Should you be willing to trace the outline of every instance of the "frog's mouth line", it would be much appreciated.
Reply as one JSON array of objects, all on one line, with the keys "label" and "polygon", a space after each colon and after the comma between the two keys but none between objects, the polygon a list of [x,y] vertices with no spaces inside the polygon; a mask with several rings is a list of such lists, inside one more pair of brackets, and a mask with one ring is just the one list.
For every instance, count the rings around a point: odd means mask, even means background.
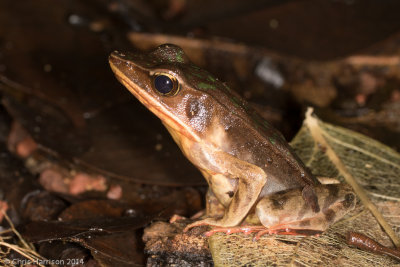
[{"label": "frog's mouth line", "polygon": [[[140,88],[137,84],[133,82],[117,67],[115,63],[111,61],[111,56],[110,59],[110,64],[111,68],[120,82],[144,105],[160,119],[168,125],[174,129],[187,137],[192,140],[199,142],[200,140],[197,134],[186,127],[184,127],[184,123],[167,109],[163,106],[151,95],[144,90]],[[112,55],[112,59],[121,62],[121,59]]]}]

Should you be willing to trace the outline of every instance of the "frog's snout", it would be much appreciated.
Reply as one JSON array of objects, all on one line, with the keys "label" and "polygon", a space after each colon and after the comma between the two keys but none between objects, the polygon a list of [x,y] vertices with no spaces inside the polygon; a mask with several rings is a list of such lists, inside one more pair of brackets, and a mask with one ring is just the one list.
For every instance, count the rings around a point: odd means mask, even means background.
[{"label": "frog's snout", "polygon": [[114,64],[114,65],[121,62],[121,61],[125,59],[126,55],[126,54],[123,53],[118,51],[114,51],[110,54],[109,59],[110,64]]}]

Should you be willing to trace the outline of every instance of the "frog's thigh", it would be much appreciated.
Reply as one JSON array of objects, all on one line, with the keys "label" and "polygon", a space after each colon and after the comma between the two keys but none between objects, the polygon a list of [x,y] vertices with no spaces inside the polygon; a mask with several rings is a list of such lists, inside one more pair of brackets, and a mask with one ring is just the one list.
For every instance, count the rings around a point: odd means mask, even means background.
[{"label": "frog's thigh", "polygon": [[340,184],[332,184],[330,185],[319,185],[314,188],[318,199],[318,203],[321,208],[319,212],[313,212],[310,206],[304,201],[301,189],[294,189],[283,193],[279,193],[265,197],[259,201],[256,207],[256,214],[263,225],[268,228],[275,229],[307,229],[319,231],[325,231],[329,226],[337,221],[354,208],[356,200],[355,195],[349,186]]}]

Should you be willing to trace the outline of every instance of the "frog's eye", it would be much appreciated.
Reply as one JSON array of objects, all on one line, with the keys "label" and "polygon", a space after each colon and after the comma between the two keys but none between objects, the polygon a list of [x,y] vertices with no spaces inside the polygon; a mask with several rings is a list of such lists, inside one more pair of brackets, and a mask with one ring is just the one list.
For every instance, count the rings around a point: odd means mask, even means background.
[{"label": "frog's eye", "polygon": [[166,96],[172,96],[176,94],[179,90],[179,84],[176,78],[171,75],[167,74],[155,74],[154,77],[154,82],[153,80],[154,87],[158,93],[159,93]]}]

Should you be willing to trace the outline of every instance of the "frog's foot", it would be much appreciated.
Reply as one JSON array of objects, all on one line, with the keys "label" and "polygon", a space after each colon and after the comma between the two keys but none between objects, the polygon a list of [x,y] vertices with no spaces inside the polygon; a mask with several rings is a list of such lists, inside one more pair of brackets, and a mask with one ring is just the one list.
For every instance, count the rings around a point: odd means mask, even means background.
[{"label": "frog's foot", "polygon": [[178,215],[179,214],[175,214],[170,218],[169,222],[172,223],[182,220],[188,219],[186,217]]},{"label": "frog's foot", "polygon": [[[183,216],[176,214],[175,214],[170,218],[169,222],[172,223],[182,220],[186,220],[187,218]],[[201,210],[203,211],[200,211],[195,214],[189,219],[193,220],[197,219],[205,215],[205,210]]]},{"label": "frog's foot", "polygon": [[238,233],[243,233],[247,235],[254,232],[258,232],[262,231],[266,229],[264,226],[259,226],[241,225],[243,226],[225,227],[218,227],[214,228],[211,230],[206,232],[205,234],[207,237],[211,236],[216,233],[221,232],[222,232],[229,235],[229,234]]},{"label": "frog's foot", "polygon": [[211,218],[207,218],[205,219],[199,220],[190,224],[185,227],[184,232],[187,232],[189,229],[200,226],[207,226],[205,225],[214,226],[222,226],[220,225],[219,225],[219,221],[215,219]]},{"label": "frog's foot", "polygon": [[204,210],[202,210],[198,212],[197,213],[190,217],[190,219],[195,220],[200,218],[206,215],[206,211]]},{"label": "frog's foot", "polygon": [[254,238],[254,240],[257,240],[262,236],[266,234],[273,235],[271,234],[280,235],[287,235],[306,236],[310,236],[314,235],[316,236],[320,235],[323,231],[308,229],[291,229],[284,225],[277,225],[272,227],[271,227],[258,232]]},{"label": "frog's foot", "polygon": [[207,237],[211,236],[216,233],[221,232],[228,234],[239,233],[243,233],[247,235],[251,233],[257,233],[253,240],[256,241],[262,236],[266,234],[273,235],[273,234],[288,235],[306,236],[311,235],[317,235],[321,233],[321,231],[308,230],[302,229],[297,229],[283,228],[282,229],[283,225],[276,226],[272,228],[267,228],[261,225],[240,225],[242,226],[226,227],[217,227],[205,233]]}]

